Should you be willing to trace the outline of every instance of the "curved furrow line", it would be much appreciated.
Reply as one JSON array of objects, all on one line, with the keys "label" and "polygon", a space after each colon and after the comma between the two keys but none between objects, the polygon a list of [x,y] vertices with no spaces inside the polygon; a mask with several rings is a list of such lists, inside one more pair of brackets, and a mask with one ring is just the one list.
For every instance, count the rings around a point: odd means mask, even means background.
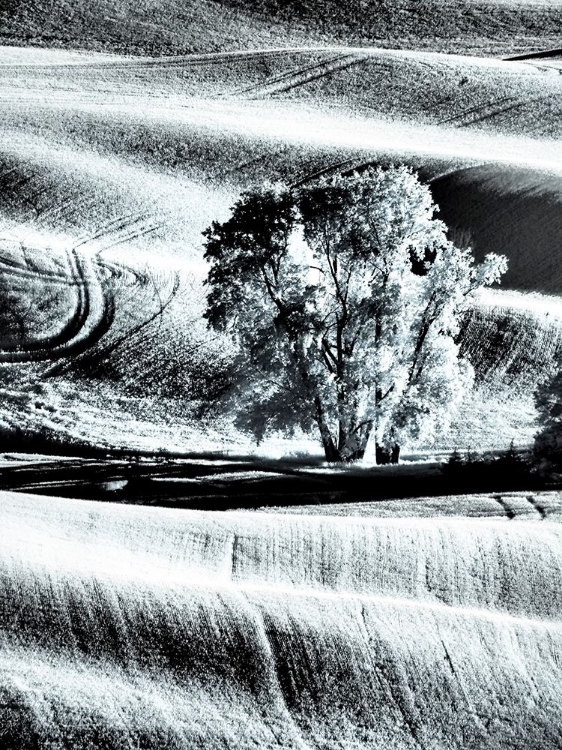
[{"label": "curved furrow line", "polygon": [[503,96],[491,101],[476,105],[472,107],[463,110],[447,118],[441,120],[439,124],[443,125],[448,124],[456,124],[460,122],[461,126],[472,124],[472,122],[464,122],[465,118],[470,117],[472,114],[479,118],[488,108],[499,107],[500,109],[505,105],[509,105],[514,102],[518,102],[516,98],[512,96]]},{"label": "curved furrow line", "polygon": [[147,273],[129,266],[125,267],[120,264],[97,259],[95,263],[109,274],[111,281],[125,282],[130,289],[147,288],[151,282],[154,288],[152,299],[157,303],[157,309],[138,323],[126,328],[123,333],[123,325],[116,326],[116,331],[110,332],[115,320],[116,304],[116,291],[109,281],[106,287],[107,291],[105,298],[107,306],[98,326],[92,332],[80,345],[73,345],[71,349],[66,348],[61,357],[55,364],[43,373],[44,378],[64,373],[71,369],[77,356],[86,354],[98,363],[110,356],[114,351],[125,344],[129,343],[152,323],[162,317],[179,292],[181,279],[179,272],[174,272],[172,279],[172,287],[166,298],[162,301],[161,292],[154,277]]},{"label": "curved furrow line", "polygon": [[[40,287],[42,296],[49,289],[66,290],[70,293],[75,294],[78,302],[82,291],[79,287],[83,285],[83,281],[74,274],[68,275],[73,266],[71,254],[67,253],[68,270],[59,272],[37,267],[30,267],[26,250],[23,246],[20,253],[27,264],[19,263],[13,258],[1,258],[0,263],[0,278],[5,279],[14,279],[25,282],[28,295],[33,298],[34,289],[33,282]],[[56,332],[49,333],[26,340],[25,336],[14,346],[3,346],[0,352],[0,357],[10,358],[14,357],[13,361],[21,361],[25,352],[29,355],[54,349],[68,340],[70,333],[68,324],[61,328],[57,326]],[[26,321],[25,314],[18,312],[24,326]],[[33,306],[31,301],[26,314],[28,314]],[[75,318],[76,309],[71,317]]]},{"label": "curved furrow line", "polygon": [[[96,257],[99,257],[101,253],[118,246],[129,243],[154,232],[162,228],[163,222],[150,223],[144,225],[145,220],[144,216],[139,216],[135,221],[131,222],[127,225],[122,227],[114,232],[118,236],[109,243],[105,245],[96,253]],[[120,235],[117,232],[129,229],[128,233]],[[133,228],[135,224],[140,226]],[[108,237],[109,240],[109,232]]]},{"label": "curved furrow line", "polygon": [[104,269],[112,280],[132,287],[143,286],[147,286],[150,279],[148,274],[131,266],[126,266],[116,262],[111,262],[98,256],[96,258],[96,262],[99,267]]},{"label": "curved furrow line", "polygon": [[537,97],[530,100],[517,100],[504,106],[490,112],[484,112],[479,116],[469,122],[460,124],[459,127],[469,127],[484,121],[498,117],[514,110],[529,106],[529,105],[543,100],[545,97]]},{"label": "curved furrow line", "polygon": [[39,344],[34,342],[21,345],[14,349],[8,348],[0,350],[0,362],[11,363],[26,363],[43,361],[56,355],[57,350],[72,341],[82,328],[89,310],[89,300],[88,293],[85,287],[85,279],[76,253],[69,253],[69,263],[71,271],[71,277],[69,281],[69,286],[76,290],[76,301],[73,312],[60,331],[46,341]]},{"label": "curved furrow line", "polygon": [[363,62],[368,59],[368,55],[355,52],[341,54],[315,64],[301,68],[273,78],[251,87],[233,92],[230,96],[251,95],[250,99],[262,96],[272,96],[286,92],[311,82],[328,76],[332,73],[343,70]]},{"label": "curved furrow line", "polygon": [[[108,283],[99,277],[99,270],[116,275],[118,266],[100,262],[99,257],[92,262],[79,255],[78,249],[92,243],[98,244],[105,239],[111,239],[111,244],[105,244],[97,254],[114,246],[129,242],[159,229],[159,223],[143,227],[144,216],[139,214],[127,214],[110,221],[96,233],[81,240],[68,254],[70,274],[53,271],[38,271],[14,265],[8,266],[0,272],[21,279],[40,280],[44,279],[51,284],[62,285],[77,294],[73,312],[60,330],[37,341],[24,341],[13,347],[5,347],[0,350],[0,362],[25,363],[64,359],[82,354],[92,348],[110,330],[115,318],[115,304],[114,291]],[[128,269],[132,285],[146,286],[149,282],[148,274]],[[46,371],[43,376],[53,375],[64,366],[60,363]],[[119,271],[120,278],[124,279],[123,271]]]},{"label": "curved furrow line", "polygon": [[320,79],[327,77],[333,73],[348,69],[365,61],[365,57],[354,55],[350,55],[342,58],[339,64],[329,64],[326,69],[314,75],[307,75],[302,78],[298,76],[291,82],[275,88],[275,90],[268,92],[271,95],[281,94]]},{"label": "curved furrow line", "polygon": [[275,86],[278,83],[283,83],[287,81],[291,81],[301,76],[305,76],[310,72],[321,70],[325,69],[327,65],[351,57],[350,53],[339,53],[333,57],[316,62],[308,66],[292,69],[287,72],[277,75],[272,76],[257,84],[237,89],[229,94],[233,96],[257,92],[267,89],[271,86]]},{"label": "curved furrow line", "polygon": [[[102,239],[113,236],[123,230],[128,229],[140,221],[144,220],[144,214],[140,213],[130,213],[119,216],[107,222],[93,234],[85,237],[78,242],[78,244],[74,245],[74,249],[78,249],[96,242]],[[108,248],[103,248],[95,253],[97,257],[103,249]]]},{"label": "curved furrow line", "polygon": [[[114,293],[110,286],[97,277],[94,283],[87,282],[84,286],[85,298],[84,308],[87,314],[82,317],[80,326],[73,338],[60,345],[56,351],[48,353],[45,359],[55,359],[60,360],[41,374],[43,378],[50,377],[59,373],[64,369],[66,360],[84,353],[92,349],[110,330],[115,320],[116,306]],[[98,312],[96,317],[91,315],[92,306],[92,293],[95,289],[98,295],[97,306]],[[92,271],[97,275],[93,266]]]},{"label": "curved furrow line", "polygon": [[72,275],[68,285],[77,291],[77,297],[73,313],[59,332],[40,344],[28,344],[12,350],[8,349],[0,350],[0,362],[9,363],[26,363],[47,361],[75,355],[90,348],[110,328],[114,318],[115,310],[112,292],[101,280],[92,264],[88,274],[87,265],[92,262],[80,257],[77,251],[73,250],[69,255],[71,262]]},{"label": "curved furrow line", "polygon": [[527,99],[520,99],[514,96],[505,96],[461,111],[449,117],[439,121],[438,125],[451,125],[459,127],[470,127],[481,122],[503,115],[516,109],[525,108],[537,103],[550,100],[550,96],[542,95]]},{"label": "curved furrow line", "polygon": [[0,275],[33,280],[37,280],[46,279],[51,283],[64,285],[70,288],[75,287],[82,282],[78,280],[70,278],[67,273],[46,270],[36,270],[13,264],[3,257],[0,261]]},{"label": "curved furrow line", "polygon": [[[169,307],[177,296],[180,286],[180,274],[176,271],[173,275],[173,283],[172,288],[167,298],[163,302],[160,298],[157,311],[153,313],[135,326],[129,329],[123,334],[113,341],[103,344],[98,342],[96,356],[100,361],[107,358],[117,349],[126,342],[130,342],[132,338],[138,335],[152,323],[162,317],[165,312]],[[159,297],[160,293],[154,281],[155,296]]]},{"label": "curved furrow line", "polygon": [[66,325],[60,342],[57,348],[68,344],[79,335],[85,325],[90,313],[90,293],[89,284],[87,284],[85,270],[75,249],[69,255],[69,260],[71,260],[73,269],[72,273],[75,280],[78,294],[78,298],[74,313]]},{"label": "curved furrow line", "polygon": [[68,327],[63,327],[54,333],[48,334],[42,337],[36,337],[31,340],[22,340],[17,345],[11,346],[5,346],[0,349],[0,362],[23,363],[42,361],[47,351],[52,352],[60,346],[64,345],[68,338]]}]

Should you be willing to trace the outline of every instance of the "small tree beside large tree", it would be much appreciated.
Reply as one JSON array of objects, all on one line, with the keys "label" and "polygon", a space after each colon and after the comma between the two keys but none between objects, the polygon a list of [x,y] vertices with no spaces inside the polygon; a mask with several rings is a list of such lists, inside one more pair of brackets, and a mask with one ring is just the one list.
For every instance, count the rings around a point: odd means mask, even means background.
[{"label": "small tree beside large tree", "polygon": [[379,460],[397,459],[400,444],[407,440],[431,437],[437,429],[442,430],[473,380],[472,367],[460,358],[455,338],[467,302],[477,289],[497,281],[508,266],[504,257],[489,254],[482,264],[475,264],[470,249],[455,247],[447,238],[445,225],[434,217],[436,210],[429,191],[407,167],[391,167],[324,179],[298,189],[272,185],[243,193],[225,223],[215,223],[206,230],[205,256],[210,264],[206,318],[214,329],[232,334],[238,348],[230,400],[238,426],[261,440],[266,434],[280,431],[290,434],[298,427],[308,433],[316,425],[328,462],[362,459],[370,437],[374,435]]}]

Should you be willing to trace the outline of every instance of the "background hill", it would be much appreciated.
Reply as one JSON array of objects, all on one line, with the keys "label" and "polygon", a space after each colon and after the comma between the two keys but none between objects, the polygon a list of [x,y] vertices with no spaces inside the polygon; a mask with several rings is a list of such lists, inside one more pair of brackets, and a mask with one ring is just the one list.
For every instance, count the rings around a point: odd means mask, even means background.
[{"label": "background hill", "polygon": [[[18,237],[44,234],[50,244],[71,237],[92,251],[112,244],[138,253],[148,244],[150,258],[157,242],[158,253],[194,263],[201,257],[201,232],[212,219],[225,214],[240,190],[263,179],[280,179],[294,184],[331,171],[347,171],[373,163],[404,161],[415,166],[432,185],[446,221],[454,228],[473,232],[477,250],[506,252],[511,260],[507,286],[553,292],[562,288],[554,259],[558,254],[557,223],[562,167],[562,79],[556,67],[433,54],[344,48],[135,60],[11,48],[3,53],[0,122],[6,136],[0,151],[0,216]],[[530,254],[543,260],[531,268],[525,259]]]},{"label": "background hill", "polygon": [[498,165],[484,165],[455,171],[432,181],[432,192],[440,208],[440,216],[449,226],[468,231],[478,256],[492,251],[504,254],[510,259],[510,268],[504,284],[523,290],[539,289],[545,292],[560,294],[562,290],[559,280],[562,246],[561,180],[559,175],[537,170]]},{"label": "background hill", "polygon": [[99,0],[68,3],[61,0],[45,3],[34,0],[5,0],[0,11],[0,39],[5,43],[58,46],[153,55],[193,53],[326,43],[369,45],[461,52],[499,56],[560,45],[561,10],[557,0],[520,0],[512,3],[505,0],[389,0],[290,0],[286,3],[275,0],[149,0],[140,3],[129,0]]}]

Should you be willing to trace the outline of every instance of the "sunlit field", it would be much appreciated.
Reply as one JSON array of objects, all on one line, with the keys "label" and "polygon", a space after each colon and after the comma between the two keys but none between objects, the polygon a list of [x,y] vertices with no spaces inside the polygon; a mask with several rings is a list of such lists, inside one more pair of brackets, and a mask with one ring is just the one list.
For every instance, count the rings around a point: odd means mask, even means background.
[{"label": "sunlit field", "polygon": [[1,556],[5,624],[1,644],[3,703],[2,739],[6,746],[136,747],[342,747],[559,747],[561,597],[555,572],[561,564],[559,496],[548,498],[546,519],[535,512],[509,520],[494,498],[465,497],[433,504],[393,502],[367,511],[348,506],[344,517],[328,507],[321,515],[243,512],[217,513],[145,508],[4,493],[1,505],[3,540]]},{"label": "sunlit field", "polygon": [[[470,237],[478,257],[489,251],[505,253],[510,261],[503,287],[533,293],[531,298],[518,298],[512,312],[506,294],[472,313],[463,346],[480,369],[495,404],[520,399],[504,430],[452,436],[451,447],[505,447],[512,438],[524,445],[534,434],[532,390],[552,368],[558,345],[556,302],[536,295],[557,295],[560,289],[558,253],[561,159],[559,144],[560,77],[552,59],[518,62],[425,52],[332,47],[160,58],[144,58],[14,47],[2,49],[1,117],[6,135],[2,145],[0,259],[4,266],[3,286],[18,306],[7,313],[2,360],[8,364],[5,382],[38,382],[52,415],[46,427],[43,416],[6,400],[4,419],[8,426],[22,420],[30,429],[80,436],[89,443],[101,440],[87,416],[100,407],[103,428],[103,403],[142,394],[144,402],[127,400],[126,421],[150,448],[146,435],[147,398],[156,401],[147,421],[158,423],[159,398],[176,393],[176,404],[167,404],[174,444],[187,451],[197,430],[192,408],[227,365],[227,350],[206,329],[201,317],[205,299],[201,232],[214,219],[224,218],[240,191],[265,179],[300,184],[318,175],[364,168],[367,164],[409,163],[431,184],[443,218],[454,233]],[[482,387],[471,405],[478,412],[470,424],[488,412]],[[227,424],[215,424],[211,427],[229,441]],[[497,333],[498,317],[510,333]],[[153,448],[162,445],[155,426]],[[514,392],[514,378],[526,385]],[[521,362],[513,348],[525,351]]]},{"label": "sunlit field", "polygon": [[[504,456],[531,449],[537,429],[536,388],[557,373],[562,347],[562,94],[561,9],[555,0],[432,0],[289,2],[230,0],[10,2],[0,8],[0,468],[0,745],[7,750],[245,748],[412,750],[554,750],[562,747],[561,499],[558,478],[530,472]],[[475,383],[453,416],[451,428],[403,446],[398,466],[377,466],[373,443],[360,464],[327,466],[316,434],[272,435],[258,445],[216,406],[232,377],[233,343],[207,326],[203,232],[214,221],[225,222],[241,192],[264,184],[306,186],[314,179],[404,164],[414,169],[431,191],[452,241],[472,247],[477,261],[494,252],[509,259],[501,285],[478,292],[464,313],[456,342],[475,372]],[[452,453],[503,455],[506,471],[447,472],[444,463]]]}]

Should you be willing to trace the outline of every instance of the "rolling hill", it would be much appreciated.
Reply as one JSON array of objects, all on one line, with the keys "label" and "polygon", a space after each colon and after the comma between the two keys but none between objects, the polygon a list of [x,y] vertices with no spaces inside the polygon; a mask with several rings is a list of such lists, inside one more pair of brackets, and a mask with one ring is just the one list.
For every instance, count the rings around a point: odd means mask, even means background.
[{"label": "rolling hill", "polygon": [[556,174],[534,169],[515,169],[511,166],[497,165],[483,165],[457,170],[431,182],[434,198],[440,208],[440,216],[448,226],[469,232],[477,256],[496,251],[509,257],[510,267],[504,283],[520,290],[541,290],[547,293],[561,294],[558,282],[559,266],[562,256],[562,223],[560,207],[560,177]]},{"label": "rolling hill", "polygon": [[[463,320],[461,351],[475,366],[478,385],[462,405],[452,429],[431,451],[496,449],[531,443],[535,427],[534,388],[557,369],[562,350],[562,76],[562,8],[557,0],[163,0],[3,0],[0,11],[0,85],[0,438],[3,449],[66,453],[97,449],[79,460],[0,455],[0,473],[31,483],[38,495],[0,491],[0,746],[7,750],[237,748],[444,750],[553,750],[561,747],[562,653],[562,499],[556,491],[418,498],[414,478],[438,466],[397,467],[409,498],[337,503],[333,471],[316,465],[304,483],[297,458],[282,479],[250,454],[309,455],[319,448],[309,439],[272,440],[256,448],[208,408],[229,379],[230,344],[204,326],[205,274],[201,232],[214,220],[224,220],[241,191],[266,180],[298,186],[323,174],[348,173],[375,164],[408,163],[427,182],[454,239],[470,238],[476,255],[505,253],[510,263],[503,287],[478,296]],[[295,487],[299,508],[280,494],[269,509],[211,511],[224,495],[232,498],[273,486]],[[166,453],[240,453],[234,477],[224,456],[164,461]],[[356,487],[382,476],[358,469]],[[144,507],[161,495],[177,508]],[[195,494],[204,510],[179,510]],[[126,453],[112,462],[101,457],[116,447]],[[56,498],[64,492],[105,502]],[[326,506],[310,490],[321,483]],[[528,57],[552,47],[549,57]],[[429,446],[412,446],[427,458]]]},{"label": "rolling hill", "polygon": [[[209,513],[114,505],[3,493],[0,505],[3,542],[0,552],[2,609],[0,620],[2,679],[0,738],[6,748],[27,747],[175,747],[412,748],[519,748],[527,750],[559,747],[560,655],[562,631],[557,573],[562,565],[557,498],[551,498],[552,516],[507,521],[494,499],[463,498],[426,518],[400,517],[400,503],[394,503],[391,518],[350,514],[343,516],[247,512]],[[499,518],[466,518],[470,508],[482,510],[486,501],[500,510]]]},{"label": "rolling hill", "polygon": [[[70,51],[10,47],[1,53],[0,122],[5,137],[0,148],[0,248],[8,292],[24,308],[32,300],[27,327],[13,317],[8,321],[2,361],[21,364],[34,380],[40,371],[46,402],[57,413],[56,433],[98,437],[105,403],[126,397],[136,419],[146,420],[146,406],[132,408],[138,396],[164,397],[176,426],[189,418],[200,397],[224,379],[224,343],[210,338],[200,318],[204,302],[201,233],[212,220],[224,218],[240,191],[266,178],[299,184],[320,174],[358,169],[372,163],[406,162],[430,183],[443,218],[455,234],[471,234],[476,254],[504,252],[511,263],[504,283],[509,289],[555,295],[562,290],[559,242],[562,171],[561,131],[562,83],[558,69],[543,61],[503,61],[437,53],[350,47],[326,47],[147,58]],[[478,445],[490,447],[498,413],[502,427],[501,446],[513,437],[524,444],[533,434],[532,389],[553,367],[559,348],[556,317],[524,312],[520,303],[516,312],[494,312],[489,305],[473,317],[464,346],[485,380],[464,425],[470,425]],[[28,398],[16,398],[8,385],[3,421],[9,431],[15,424],[53,427],[53,420],[27,406]],[[89,386],[74,404],[60,378],[85,378]],[[510,416],[506,405],[517,383],[518,408]],[[41,312],[40,299],[54,299],[51,320]],[[471,435],[457,434],[458,445],[471,445]],[[56,378],[66,398],[52,392]],[[99,419],[78,418],[99,411]],[[20,279],[31,279],[28,294]]]},{"label": "rolling hill", "polygon": [[46,4],[32,0],[5,0],[0,11],[0,38],[2,42],[147,54],[181,54],[279,46],[288,42],[292,47],[321,43],[354,44],[412,48],[427,47],[441,51],[468,52],[496,56],[560,45],[561,10],[556,0],[468,0],[349,0],[343,3],[332,0],[258,0],[146,0],[140,3],[129,0],[102,0],[67,3],[59,0]]},{"label": "rolling hill", "polygon": [[[60,241],[61,230],[92,251],[108,246],[130,247],[137,255],[143,246],[193,262],[200,256],[201,232],[214,218],[224,215],[240,190],[260,179],[281,179],[294,184],[331,170],[351,170],[372,162],[407,161],[433,182],[437,202],[443,204],[444,218],[452,227],[471,230],[484,251],[494,246],[511,256],[509,287],[555,292],[560,288],[553,266],[545,266],[545,285],[523,259],[532,235],[540,257],[557,257],[557,214],[562,157],[559,144],[562,100],[562,80],[557,70],[531,64],[490,61],[425,53],[348,49],[319,49],[148,60],[85,58],[59,63],[60,53],[54,52],[49,64],[44,51],[26,50],[6,54],[1,96],[0,121],[7,135],[0,156],[0,214],[19,240],[44,232],[48,245]],[[526,232],[514,231],[510,214],[516,213]]]}]

